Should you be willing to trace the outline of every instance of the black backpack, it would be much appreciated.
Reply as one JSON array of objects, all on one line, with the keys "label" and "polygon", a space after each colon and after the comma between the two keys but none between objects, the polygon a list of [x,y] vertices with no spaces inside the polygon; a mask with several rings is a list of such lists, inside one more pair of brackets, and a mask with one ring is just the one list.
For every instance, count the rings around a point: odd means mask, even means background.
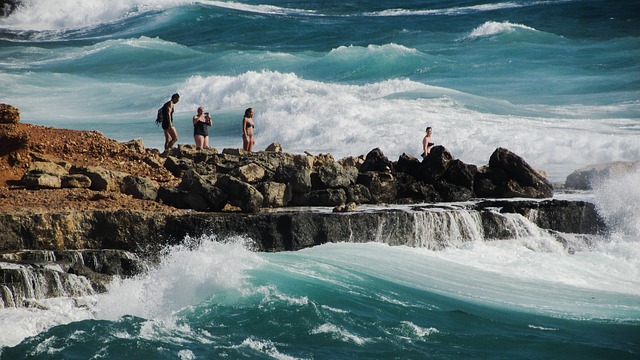
[{"label": "black backpack", "polygon": [[159,109],[158,110],[156,120],[155,119],[156,125],[160,126],[164,120],[164,111],[163,113],[164,106]]}]

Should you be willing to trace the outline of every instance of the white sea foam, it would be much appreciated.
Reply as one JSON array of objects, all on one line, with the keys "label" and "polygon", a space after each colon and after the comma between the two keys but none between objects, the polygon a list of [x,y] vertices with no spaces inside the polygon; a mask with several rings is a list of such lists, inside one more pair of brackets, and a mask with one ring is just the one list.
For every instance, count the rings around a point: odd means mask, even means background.
[{"label": "white sea foam", "polygon": [[59,30],[89,27],[114,21],[147,11],[163,9],[190,2],[185,0],[149,0],[141,3],[140,0],[58,0],[54,2],[43,0],[23,0],[21,5],[8,18],[0,20],[0,28],[5,28],[19,30],[34,30],[38,31],[49,30]]},{"label": "white sea foam", "polygon": [[93,313],[88,306],[77,306],[85,300],[87,304],[91,304],[95,302],[94,298],[90,297],[82,299],[62,298],[47,299],[39,301],[41,309],[31,308],[8,308],[0,309],[0,347],[5,346],[15,346],[28,337],[34,336],[54,326],[87,319],[93,318]]},{"label": "white sea foam", "polygon": [[266,340],[262,340],[251,337],[253,338],[246,338],[241,345],[235,347],[248,347],[254,350],[279,360],[289,360],[304,359],[291,356],[285,354],[279,351],[276,345],[272,341]]},{"label": "white sea foam", "polygon": [[319,326],[312,330],[310,334],[329,334],[333,337],[337,339],[341,340],[345,342],[350,342],[354,343],[358,345],[362,345],[369,341],[369,339],[355,335],[345,329],[333,324],[329,323],[324,324]]},{"label": "white sea foam", "polygon": [[617,173],[613,174],[608,178],[601,180],[594,185],[595,201],[599,213],[607,222],[614,232],[615,236],[640,242],[640,186],[640,169],[627,173]]},{"label": "white sea foam", "polygon": [[203,3],[209,5],[217,7],[236,10],[245,12],[262,14],[277,15],[320,15],[315,11],[302,9],[281,7],[272,5],[266,5],[260,4],[256,5],[230,1],[203,1]]},{"label": "white sea foam", "polygon": [[515,24],[508,22],[502,22],[488,21],[473,30],[468,36],[466,37],[470,39],[483,37],[492,36],[502,33],[512,32],[518,29],[522,29],[526,30],[537,31],[535,29],[521,24]]},{"label": "white sea foam", "polygon": [[434,334],[441,332],[437,329],[433,327],[428,328],[424,328],[417,325],[410,321],[402,321],[401,324],[408,327],[419,337],[427,337],[433,334]]},{"label": "white sea foam", "polygon": [[[447,15],[451,16],[464,15],[474,13],[509,9],[536,6],[551,3],[551,1],[527,1],[523,2],[503,2],[491,4],[484,4],[469,6],[454,7],[438,9],[415,10],[403,9],[391,9],[374,12],[365,13],[366,16],[414,16]],[[568,2],[573,0],[564,0]]]},{"label": "white sea foam", "polygon": [[96,310],[97,318],[116,319],[124,315],[133,315],[151,319],[167,315],[203,301],[216,291],[235,290],[241,291],[246,277],[246,271],[260,265],[262,261],[258,255],[249,251],[242,242],[226,244],[205,240],[195,246],[180,246],[171,248],[159,265],[146,273],[134,278],[114,281],[110,284],[108,293],[99,296]]}]

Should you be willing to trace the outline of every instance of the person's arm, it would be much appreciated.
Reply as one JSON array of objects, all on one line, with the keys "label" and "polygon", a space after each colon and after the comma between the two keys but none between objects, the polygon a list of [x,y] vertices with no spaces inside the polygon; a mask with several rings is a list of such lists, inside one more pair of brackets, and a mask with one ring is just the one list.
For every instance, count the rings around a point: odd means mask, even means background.
[{"label": "person's arm", "polygon": [[163,108],[164,115],[164,119],[172,123],[171,108],[172,103],[170,102],[168,103],[166,103]]},{"label": "person's arm", "polygon": [[243,121],[242,125],[243,135],[245,137],[247,137],[247,118],[245,117],[243,117]]},{"label": "person's arm", "polygon": [[423,152],[425,155],[428,154],[428,138],[426,135],[423,139]]}]

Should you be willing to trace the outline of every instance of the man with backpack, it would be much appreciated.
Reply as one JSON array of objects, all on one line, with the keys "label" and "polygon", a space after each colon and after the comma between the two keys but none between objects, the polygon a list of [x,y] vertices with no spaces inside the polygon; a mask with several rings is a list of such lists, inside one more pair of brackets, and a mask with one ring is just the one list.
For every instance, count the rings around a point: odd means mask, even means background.
[{"label": "man with backpack", "polygon": [[162,108],[158,112],[158,117],[155,121],[159,123],[161,122],[164,133],[165,138],[165,142],[164,147],[165,151],[169,149],[177,142],[178,138],[177,131],[173,124],[173,118],[174,106],[179,100],[179,94],[172,94],[171,100],[165,103]]}]

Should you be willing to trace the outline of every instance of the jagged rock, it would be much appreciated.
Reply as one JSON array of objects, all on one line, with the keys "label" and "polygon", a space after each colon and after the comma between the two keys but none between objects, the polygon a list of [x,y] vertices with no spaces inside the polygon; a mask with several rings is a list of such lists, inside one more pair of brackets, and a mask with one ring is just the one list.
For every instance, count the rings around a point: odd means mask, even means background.
[{"label": "jagged rock", "polygon": [[285,165],[278,167],[274,175],[275,181],[291,185],[293,193],[306,193],[312,189],[311,172],[309,168],[298,167],[294,165]]},{"label": "jagged rock", "polygon": [[472,188],[467,187],[453,184],[443,181],[438,181],[434,186],[437,191],[440,195],[442,201],[451,202],[467,201],[471,199],[475,196]]},{"label": "jagged rock", "polygon": [[394,171],[399,172],[405,173],[417,179],[420,175],[420,170],[421,162],[416,158],[408,154],[403,153],[398,160],[394,165]]},{"label": "jagged rock", "polygon": [[164,167],[176,177],[181,177],[182,172],[190,169],[194,168],[194,164],[192,160],[188,159],[179,158],[174,156],[167,156],[167,157],[164,163]]},{"label": "jagged rock", "polygon": [[311,173],[312,188],[316,190],[332,188],[345,188],[355,183],[357,179],[358,171],[355,167],[344,167],[336,162],[326,164],[316,167],[315,172]]},{"label": "jagged rock", "polygon": [[157,200],[167,205],[182,209],[192,209],[198,211],[207,211],[209,208],[209,202],[196,192],[181,190],[177,188],[169,186],[161,186],[158,190]]},{"label": "jagged rock", "polygon": [[225,148],[224,150],[223,148],[222,154],[226,155],[239,156],[246,154],[247,152],[242,149],[234,148]]},{"label": "jagged rock", "polygon": [[71,175],[65,175],[61,176],[61,188],[91,188],[91,179],[85,175],[79,174],[73,174]]},{"label": "jagged rock", "polygon": [[329,164],[334,162],[335,161],[332,154],[328,153],[329,154],[321,154],[314,156],[312,156],[313,160],[313,167],[317,167]]},{"label": "jagged rock", "polygon": [[265,152],[251,153],[255,155],[243,158],[242,164],[248,164],[252,162],[264,168],[265,170],[265,177],[262,181],[271,181],[278,167],[285,165],[292,165],[295,163],[294,160],[295,155],[282,152],[273,152],[263,151]]},{"label": "jagged rock", "polygon": [[262,180],[265,176],[265,169],[262,167],[254,163],[249,163],[249,164],[238,167],[229,172],[229,176],[230,175],[239,179],[244,182],[251,183],[256,183]]},{"label": "jagged rock", "polygon": [[360,167],[359,171],[364,173],[372,171],[377,172],[389,172],[393,169],[393,165],[391,161],[387,158],[379,148],[375,148],[369,152],[366,156],[365,160]]},{"label": "jagged rock", "polygon": [[28,169],[28,172],[50,174],[50,175],[59,176],[68,175],[69,173],[67,169],[55,163],[51,162],[36,161],[36,162],[31,163]]},{"label": "jagged rock", "polygon": [[283,152],[282,147],[280,143],[276,141],[269,145],[265,150],[265,151],[270,152]]},{"label": "jagged rock", "polygon": [[323,206],[330,207],[345,204],[347,200],[345,189],[323,189],[308,192],[303,194],[294,194],[292,201],[293,204],[299,206]]},{"label": "jagged rock", "polygon": [[612,176],[619,176],[640,169],[640,161],[636,161],[632,162],[617,162],[602,164],[588,166],[574,171],[574,172],[567,176],[565,183],[565,187],[573,189],[583,190],[587,190],[591,189],[593,184]]},{"label": "jagged rock", "polygon": [[27,188],[34,189],[58,189],[62,187],[61,177],[45,173],[37,172],[26,172],[21,179],[21,181]]},{"label": "jagged rock", "polygon": [[91,178],[91,185],[90,189],[100,191],[106,190],[107,191],[119,191],[123,180],[129,174],[117,171],[105,169],[101,167],[94,166],[84,167],[80,167],[72,166],[68,174],[81,174]]},{"label": "jagged rock", "polygon": [[286,185],[286,184],[274,182],[266,182],[258,185],[257,188],[262,194],[264,199],[263,206],[266,207],[282,207],[287,205],[291,201],[292,197],[292,191],[291,187]]},{"label": "jagged rock", "polygon": [[345,167],[354,167],[359,170],[365,160],[364,155],[362,155],[357,157],[349,156],[338,160],[338,163]]},{"label": "jagged rock", "polygon": [[438,202],[443,200],[440,195],[436,190],[433,185],[418,181],[408,175],[401,176],[404,173],[398,173],[398,177],[399,179],[397,187],[397,198],[403,202]]},{"label": "jagged rock", "polygon": [[137,138],[123,143],[123,145],[127,146],[127,147],[132,149],[141,153],[145,153],[144,143],[142,138]]},{"label": "jagged rock", "polygon": [[430,152],[421,163],[419,179],[433,184],[434,183],[442,178],[450,164],[454,159],[450,152],[445,147],[438,145],[431,148]]},{"label": "jagged rock", "polygon": [[305,155],[294,155],[293,158],[293,165],[294,165],[301,168],[308,169],[312,169],[314,165],[314,158],[313,156]]},{"label": "jagged rock", "polygon": [[[228,200],[228,196],[221,189],[216,186],[217,178],[215,175],[207,176],[203,176],[192,170],[184,172],[179,188],[183,190],[198,196],[193,198],[199,200],[195,203],[198,208],[192,208],[197,210],[220,211],[224,208]],[[199,198],[203,199],[207,203],[207,207],[202,207]]]},{"label": "jagged rock", "polygon": [[122,181],[121,188],[121,192],[125,194],[130,195],[137,199],[152,200],[156,200],[158,191],[156,186],[152,180],[138,176],[130,175],[124,177]]},{"label": "jagged rock", "polygon": [[0,123],[0,144],[2,144],[0,147],[0,156],[3,156],[7,154],[11,154],[15,151],[23,148],[27,143],[29,139],[29,133],[26,131],[20,130],[17,125],[13,124],[4,124]]},{"label": "jagged rock", "polygon": [[474,178],[477,172],[477,166],[469,164],[466,164],[459,160],[455,159],[450,162],[444,174],[443,179],[447,182],[451,184],[456,185],[472,190],[474,183]]},{"label": "jagged rock", "polygon": [[398,185],[395,177],[391,173],[385,172],[378,172],[370,171],[365,173],[360,173],[358,176],[357,183],[364,185],[368,189],[371,196],[371,201],[374,203],[393,203],[397,195],[397,187]]},{"label": "jagged rock", "polygon": [[[498,176],[490,177],[496,186],[496,193],[497,197],[519,197],[538,198],[551,197],[553,194],[553,187],[551,183],[543,177],[525,161],[521,157],[506,149],[502,148],[497,148],[491,156],[489,163],[489,170],[500,174]],[[505,182],[500,173],[505,174],[508,180]]]},{"label": "jagged rock", "polygon": [[161,162],[159,158],[152,156],[148,156],[143,159],[143,160],[146,164],[150,165],[152,168],[157,169],[163,168],[164,166],[163,162]]},{"label": "jagged rock", "polygon": [[498,184],[508,181],[508,177],[503,171],[499,170],[491,170],[488,165],[479,167],[477,172],[474,178],[474,192],[477,197],[484,198],[489,198],[496,196],[497,183]]},{"label": "jagged rock", "polygon": [[[541,228],[567,233],[580,234],[602,234],[608,232],[606,224],[602,218],[598,213],[594,204],[582,201],[570,201],[553,199],[538,202],[523,200],[519,201],[493,200],[480,202],[472,206],[473,209],[480,211],[493,208],[500,208],[501,213],[517,213],[527,218]],[[500,228],[500,224],[496,227]]]},{"label": "jagged rock", "polygon": [[254,213],[259,211],[264,201],[262,194],[253,186],[241,181],[233,176],[223,175],[218,178],[216,185],[218,187],[229,196],[229,202],[231,205],[238,206],[243,212]]},{"label": "jagged rock", "polygon": [[363,204],[372,202],[372,197],[370,192],[368,188],[361,184],[355,184],[346,188],[347,202],[352,202],[356,204]]},{"label": "jagged rock", "polygon": [[[20,122],[20,114],[19,110],[11,105],[7,104],[0,104],[0,124],[16,124]],[[2,6],[0,6],[0,9],[2,9]]]}]

